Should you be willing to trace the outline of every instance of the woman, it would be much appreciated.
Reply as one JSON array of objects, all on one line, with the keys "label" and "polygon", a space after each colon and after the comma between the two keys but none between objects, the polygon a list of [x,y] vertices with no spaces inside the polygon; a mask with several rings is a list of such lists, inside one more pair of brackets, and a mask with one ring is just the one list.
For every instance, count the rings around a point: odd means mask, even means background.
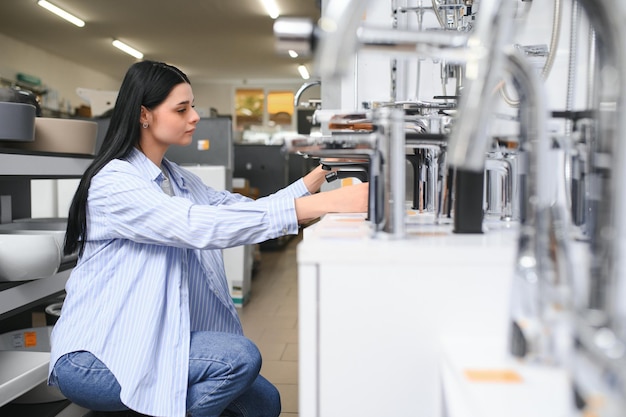
[{"label": "woman", "polygon": [[272,417],[280,414],[280,401],[277,389],[259,374],[261,359],[257,347],[244,336],[238,316],[229,294],[221,253],[222,248],[255,243],[298,232],[298,223],[331,212],[367,212],[367,186],[363,184],[316,194],[324,180],[324,171],[318,167],[302,179],[270,196],[256,200],[205,186],[199,178],[163,157],[170,145],[189,145],[199,117],[193,107],[194,99],[189,80],[180,70],[164,63],[145,61],[133,64],[123,80],[102,148],[83,176],[70,208],[64,253],[79,252],[79,260],[68,281],[62,314],[53,331],[49,384],[57,385],[67,398],[89,409],[103,411],[130,410],[152,416],[247,416]]}]

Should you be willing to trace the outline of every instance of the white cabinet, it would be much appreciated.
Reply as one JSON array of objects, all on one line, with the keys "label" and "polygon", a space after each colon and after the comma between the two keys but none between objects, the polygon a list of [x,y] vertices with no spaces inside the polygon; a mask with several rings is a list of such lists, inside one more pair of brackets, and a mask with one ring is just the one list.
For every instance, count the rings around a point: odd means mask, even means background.
[{"label": "white cabinet", "polygon": [[299,411],[301,417],[326,417],[342,415],[377,417],[385,415],[437,417],[442,415],[442,386],[440,367],[443,338],[453,334],[471,343],[487,337],[500,341],[504,350],[508,319],[509,291],[513,270],[517,233],[515,227],[491,231],[481,235],[453,235],[450,226],[425,225],[414,229],[406,239],[394,240],[384,238],[372,239],[365,221],[353,215],[328,215],[306,232],[298,248],[299,310]]}]

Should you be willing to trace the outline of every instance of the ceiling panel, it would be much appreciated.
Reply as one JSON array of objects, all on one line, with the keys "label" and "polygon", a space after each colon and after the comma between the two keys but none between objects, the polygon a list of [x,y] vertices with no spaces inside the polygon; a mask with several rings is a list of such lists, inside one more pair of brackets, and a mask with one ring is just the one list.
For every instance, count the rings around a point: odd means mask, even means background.
[{"label": "ceiling panel", "polygon": [[[62,0],[50,1],[86,21],[84,28],[75,27],[38,6],[35,0],[0,0],[0,33],[116,78],[121,78],[134,59],[111,46],[111,40],[117,38],[144,52],[145,58],[168,62],[183,68],[194,81],[218,82],[223,80],[252,79],[283,80],[299,78],[296,68],[298,63],[310,63],[310,59],[296,60],[276,54],[274,48],[273,21],[265,13],[260,0]],[[277,0],[282,16],[309,17],[316,22],[320,13],[317,0]]]}]

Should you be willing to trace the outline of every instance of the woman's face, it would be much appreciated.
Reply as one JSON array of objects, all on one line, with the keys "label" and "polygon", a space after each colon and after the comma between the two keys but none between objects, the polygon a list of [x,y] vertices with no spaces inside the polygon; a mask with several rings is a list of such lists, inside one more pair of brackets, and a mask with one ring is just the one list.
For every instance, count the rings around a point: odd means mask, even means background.
[{"label": "woman's face", "polygon": [[170,145],[187,145],[191,143],[193,133],[199,120],[199,116],[193,107],[194,98],[191,87],[188,83],[181,83],[174,87],[166,99],[159,105],[151,110],[145,110],[142,114],[146,120],[148,126],[145,130],[154,145],[167,148]]}]

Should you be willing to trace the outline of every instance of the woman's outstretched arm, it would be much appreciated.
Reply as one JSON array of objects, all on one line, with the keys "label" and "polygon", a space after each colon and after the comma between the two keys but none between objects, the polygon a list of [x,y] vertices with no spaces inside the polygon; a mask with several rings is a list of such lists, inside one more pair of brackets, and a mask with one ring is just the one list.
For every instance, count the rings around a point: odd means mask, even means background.
[{"label": "woman's outstretched arm", "polygon": [[300,223],[317,218],[328,213],[363,213],[368,211],[368,190],[369,188],[367,182],[354,185],[341,187],[333,190],[322,192],[295,199],[295,206],[297,218]]}]

